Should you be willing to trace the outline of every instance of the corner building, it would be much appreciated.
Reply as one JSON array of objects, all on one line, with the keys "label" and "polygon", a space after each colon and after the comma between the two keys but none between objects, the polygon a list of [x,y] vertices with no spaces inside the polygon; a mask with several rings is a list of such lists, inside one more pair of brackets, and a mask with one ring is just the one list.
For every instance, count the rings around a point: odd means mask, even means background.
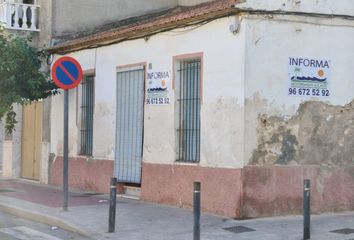
[{"label": "corner building", "polygon": [[[193,181],[200,181],[202,185],[202,210],[234,218],[247,218],[302,213],[303,179],[311,179],[312,209],[315,213],[334,211],[354,210],[354,124],[353,80],[354,72],[354,61],[351,55],[354,50],[354,5],[350,0],[305,2],[272,0],[267,2],[255,0],[240,1],[220,0],[158,13],[147,18],[142,17],[119,23],[118,27],[60,42],[51,48],[56,60],[64,54],[75,58],[81,63],[85,77],[79,88],[70,92],[70,137],[69,182],[71,186],[103,192],[109,191],[109,177],[117,176],[122,194],[133,186],[143,200],[186,207],[191,206]],[[56,156],[50,168],[51,183],[62,184],[62,130],[63,95],[52,98],[51,127],[51,152]],[[328,67],[290,64],[292,58],[328,62]]]}]

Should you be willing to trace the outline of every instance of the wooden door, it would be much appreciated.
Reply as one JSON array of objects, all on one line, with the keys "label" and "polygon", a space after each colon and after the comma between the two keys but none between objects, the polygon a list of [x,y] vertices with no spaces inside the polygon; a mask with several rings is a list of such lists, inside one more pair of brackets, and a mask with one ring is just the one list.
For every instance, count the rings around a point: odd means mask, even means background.
[{"label": "wooden door", "polygon": [[22,172],[22,177],[28,179],[39,180],[39,176],[41,155],[42,129],[42,114],[43,106],[42,102],[37,102],[23,107],[23,118],[22,141],[22,164],[21,168]]}]

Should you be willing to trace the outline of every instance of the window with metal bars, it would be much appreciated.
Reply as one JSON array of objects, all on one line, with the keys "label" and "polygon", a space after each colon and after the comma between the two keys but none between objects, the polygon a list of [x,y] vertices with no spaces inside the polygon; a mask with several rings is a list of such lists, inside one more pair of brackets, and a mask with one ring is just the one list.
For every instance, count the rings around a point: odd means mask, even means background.
[{"label": "window with metal bars", "polygon": [[90,156],[92,155],[93,139],[93,121],[94,99],[94,75],[88,75],[83,77],[81,84],[81,107],[80,105],[81,113],[80,136],[80,155],[85,155]]},{"label": "window with metal bars", "polygon": [[175,86],[176,104],[176,118],[178,119],[177,124],[177,138],[178,142],[177,147],[177,161],[190,162],[199,162],[200,158],[200,106],[201,98],[200,100],[201,92],[201,60],[198,58],[192,59],[180,60],[177,64],[177,77]]}]

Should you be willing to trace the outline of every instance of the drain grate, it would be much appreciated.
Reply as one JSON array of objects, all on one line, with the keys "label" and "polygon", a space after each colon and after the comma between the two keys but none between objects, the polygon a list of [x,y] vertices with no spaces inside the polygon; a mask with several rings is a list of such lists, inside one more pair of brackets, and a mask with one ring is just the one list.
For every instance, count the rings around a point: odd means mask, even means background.
[{"label": "drain grate", "polygon": [[340,229],[331,231],[329,231],[335,233],[349,235],[347,234],[352,234],[354,233],[354,229],[348,228],[342,228],[344,229]]},{"label": "drain grate", "polygon": [[232,226],[234,227],[223,228],[224,230],[233,232],[234,233],[240,233],[249,232],[256,231],[256,230],[243,226]]},{"label": "drain grate", "polygon": [[4,193],[15,192],[15,190],[11,189],[0,189],[0,193]]}]

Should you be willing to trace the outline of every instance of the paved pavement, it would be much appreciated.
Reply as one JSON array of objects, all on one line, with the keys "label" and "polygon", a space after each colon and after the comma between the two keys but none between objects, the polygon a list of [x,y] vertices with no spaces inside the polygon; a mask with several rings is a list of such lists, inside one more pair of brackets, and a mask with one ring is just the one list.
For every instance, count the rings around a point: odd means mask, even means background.
[{"label": "paved pavement", "polygon": [[[71,189],[69,201],[69,211],[62,211],[61,207],[63,198],[61,189],[56,187],[20,180],[0,180],[0,210],[22,217],[27,218],[81,234],[90,239],[100,240],[107,239],[142,240],[185,240],[192,239],[193,223],[193,215],[191,209],[182,209],[174,207],[118,198],[117,202],[116,233],[108,233],[108,214],[109,208],[107,195],[98,195]],[[268,218],[238,221],[208,214],[201,214],[201,239],[210,240],[224,240],[228,239],[247,240],[259,239],[266,240],[302,240],[302,216],[296,216]],[[346,213],[312,216],[311,239],[320,240],[354,240],[354,212],[346,212]],[[338,229],[348,229],[343,232],[348,234],[330,232]],[[229,230],[246,231],[239,234]]]},{"label": "paved pavement", "polygon": [[0,239],[3,240],[86,240],[87,238],[75,233],[69,232],[62,229],[43,224],[28,220],[8,214],[4,213],[0,211]]}]

